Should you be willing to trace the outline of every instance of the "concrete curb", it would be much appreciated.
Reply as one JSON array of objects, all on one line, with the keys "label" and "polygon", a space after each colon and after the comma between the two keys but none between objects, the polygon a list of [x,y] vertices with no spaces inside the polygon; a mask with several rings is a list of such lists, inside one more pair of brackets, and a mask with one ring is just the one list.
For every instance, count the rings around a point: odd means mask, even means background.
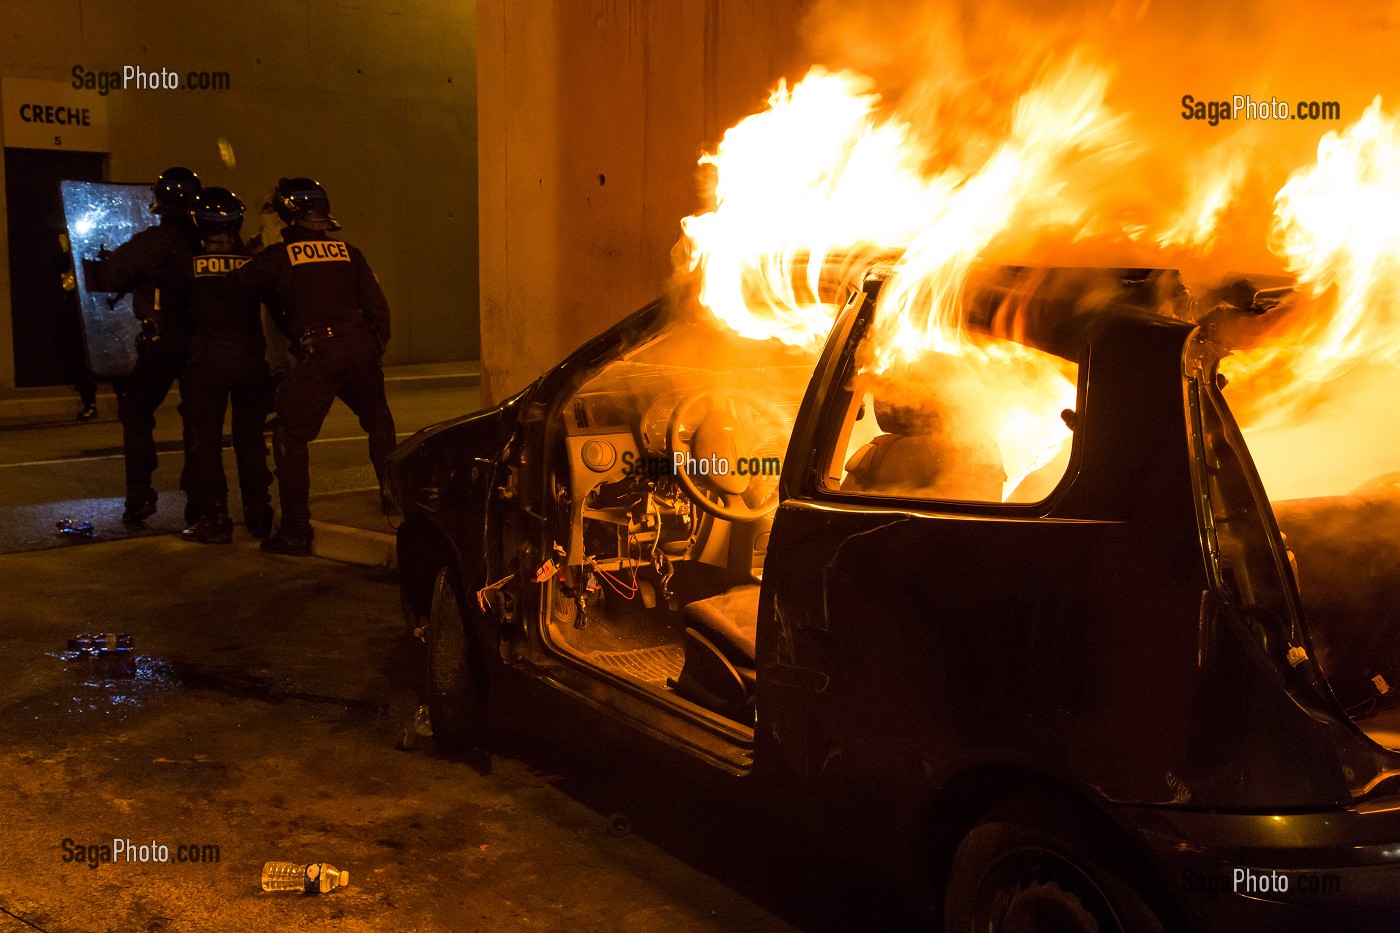
[{"label": "concrete curb", "polygon": [[[53,423],[60,424],[82,424],[75,419],[81,407],[81,401],[75,390],[60,388],[0,390],[0,426],[36,426]],[[97,402],[99,417],[104,420],[115,419],[117,397],[110,391],[105,390],[98,393]]]},{"label": "concrete curb", "polygon": [[[73,388],[64,385],[32,388],[0,388],[0,427],[33,427],[51,424],[77,423],[76,416],[81,406],[80,399]],[[480,385],[481,374],[479,360],[453,363],[423,364],[408,364],[388,367],[385,371],[386,385],[392,392],[400,386],[417,384],[430,385],[436,388],[462,388]],[[117,398],[105,385],[98,395],[98,409],[103,420],[115,417]]]},{"label": "concrete curb", "polygon": [[346,563],[397,572],[396,540],[394,535],[343,525],[318,521],[313,519],[311,523],[315,534],[312,551],[314,556]]}]

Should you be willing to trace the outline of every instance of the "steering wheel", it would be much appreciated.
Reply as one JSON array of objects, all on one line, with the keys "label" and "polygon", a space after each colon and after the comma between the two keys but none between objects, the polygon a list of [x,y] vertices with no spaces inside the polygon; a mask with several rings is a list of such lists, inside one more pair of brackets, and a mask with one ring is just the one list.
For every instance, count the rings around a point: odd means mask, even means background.
[{"label": "steering wheel", "polygon": [[[775,428],[785,427],[786,419],[771,404],[753,394],[713,388],[686,396],[673,410],[667,428],[668,454],[674,466],[676,454],[682,454],[690,466],[704,468],[692,471],[683,466],[672,474],[699,509],[715,517],[734,522],[752,521],[770,515],[778,505],[777,483],[759,503],[751,505],[743,498],[754,478],[752,473],[739,473],[738,462],[752,456],[755,450],[751,418],[739,416],[739,405],[745,406]],[[704,403],[709,407],[687,441],[682,435],[683,430]]]}]

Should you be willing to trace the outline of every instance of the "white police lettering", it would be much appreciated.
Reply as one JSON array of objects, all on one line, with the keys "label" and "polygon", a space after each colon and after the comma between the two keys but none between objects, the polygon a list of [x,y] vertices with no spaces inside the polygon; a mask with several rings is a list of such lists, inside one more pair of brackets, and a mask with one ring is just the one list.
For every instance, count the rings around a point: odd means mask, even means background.
[{"label": "white police lettering", "polygon": [[250,260],[246,257],[233,255],[206,255],[194,257],[194,273],[195,277],[218,276],[223,276],[246,264]]},{"label": "white police lettering", "polygon": [[347,244],[333,240],[296,241],[288,245],[288,255],[292,266],[309,263],[335,261],[350,262]]}]

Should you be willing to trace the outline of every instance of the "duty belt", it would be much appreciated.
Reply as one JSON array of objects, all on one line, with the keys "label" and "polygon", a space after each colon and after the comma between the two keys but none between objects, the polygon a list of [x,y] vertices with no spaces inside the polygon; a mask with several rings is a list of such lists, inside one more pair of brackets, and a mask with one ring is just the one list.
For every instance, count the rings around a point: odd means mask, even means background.
[{"label": "duty belt", "polygon": [[350,334],[365,334],[369,331],[367,325],[361,321],[351,320],[330,325],[303,328],[301,336],[303,340],[342,336]]},{"label": "duty belt", "polygon": [[355,334],[364,335],[369,334],[368,324],[361,320],[350,319],[346,321],[328,325],[303,328],[298,342],[302,353],[307,356],[316,353],[316,344],[319,340]]}]

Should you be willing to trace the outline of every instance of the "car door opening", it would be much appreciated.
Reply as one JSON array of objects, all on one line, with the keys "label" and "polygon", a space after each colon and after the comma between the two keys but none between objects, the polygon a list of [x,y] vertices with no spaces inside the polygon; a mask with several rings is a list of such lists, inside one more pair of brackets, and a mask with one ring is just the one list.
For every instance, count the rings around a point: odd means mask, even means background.
[{"label": "car door opening", "polygon": [[814,366],[810,354],[771,342],[746,340],[704,319],[678,323],[651,342],[591,375],[558,409],[558,438],[550,459],[556,538],[546,600],[545,641],[555,652],[666,701],[693,705],[750,728],[754,717],[754,641],[763,564],[780,475],[796,414]]}]

